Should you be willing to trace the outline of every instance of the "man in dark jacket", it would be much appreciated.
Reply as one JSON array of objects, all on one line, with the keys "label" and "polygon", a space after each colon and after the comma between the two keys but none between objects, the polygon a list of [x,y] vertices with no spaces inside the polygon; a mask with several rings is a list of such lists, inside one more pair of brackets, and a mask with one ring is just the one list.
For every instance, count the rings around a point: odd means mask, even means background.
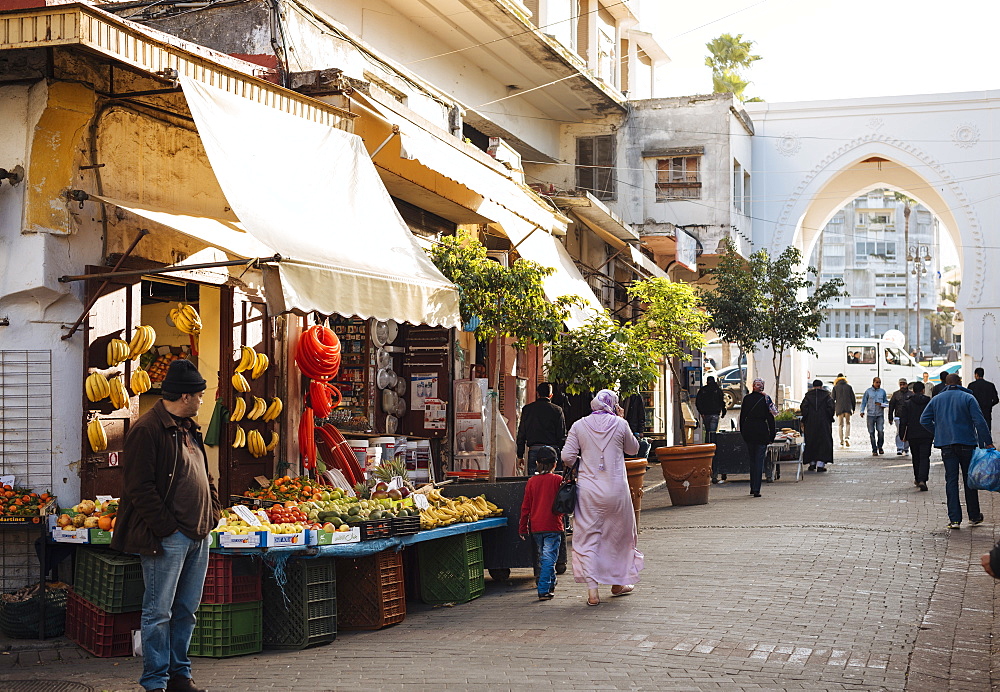
[{"label": "man in dark jacket", "polygon": [[776,432],[774,413],[774,405],[770,397],[764,393],[764,381],[759,378],[753,381],[753,390],[742,400],[740,414],[740,434],[748,448],[750,459],[750,494],[754,497],[761,497],[760,491],[767,447],[774,439]]},{"label": "man in dark jacket", "polygon": [[699,389],[695,399],[695,405],[702,419],[705,432],[705,443],[714,445],[720,418],[725,416],[727,411],[721,389],[713,376],[708,376],[704,386]]},{"label": "man in dark jacket", "polygon": [[833,398],[823,387],[823,382],[817,379],[812,382],[812,388],[805,395],[800,405],[805,443],[803,462],[809,464],[809,469],[823,472],[827,471],[825,464],[833,461],[833,446],[832,425],[834,421],[835,404]]},{"label": "man in dark jacket", "polygon": [[898,381],[899,389],[894,392],[889,400],[888,418],[890,423],[895,425],[897,430],[895,443],[897,455],[902,455],[909,452],[909,445],[905,440],[901,439],[899,432],[899,411],[902,404],[912,396],[907,380],[901,377]]},{"label": "man in dark jacket", "polygon": [[[525,452],[527,448],[527,475],[532,476],[536,471],[536,455],[545,446],[556,448],[557,456],[565,441],[566,433],[565,417],[563,410],[551,402],[553,391],[551,384],[542,382],[536,388],[538,399],[522,408],[516,439],[518,458],[523,466],[525,459]],[[562,465],[557,464],[557,471]]]},{"label": "man in dark jacket", "polygon": [[933,438],[933,434],[919,423],[920,417],[931,399],[924,394],[925,386],[922,381],[918,381],[913,384],[913,394],[902,405],[897,411],[898,419],[898,435],[909,444],[914,475],[914,483],[922,491],[928,491],[927,484],[929,477],[930,456]]},{"label": "man in dark jacket", "polygon": [[980,367],[974,370],[974,381],[969,384],[968,388],[976,399],[989,426],[992,427],[992,408],[1000,402],[1000,398],[994,384],[984,379],[984,369]]},{"label": "man in dark jacket", "polygon": [[855,392],[843,374],[838,374],[833,389],[833,398],[835,406],[835,412],[838,422],[838,428],[841,446],[850,447],[850,438],[851,420],[857,404]]},{"label": "man in dark jacket", "polygon": [[210,531],[217,525],[220,514],[218,493],[211,479],[199,427],[193,420],[201,405],[206,382],[191,362],[183,359],[172,362],[162,385],[162,399],[132,425],[125,439],[123,455],[123,491],[111,546],[114,550],[140,554],[145,585],[141,622],[144,671],[139,682],[145,690],[198,691],[191,679],[191,663],[187,653],[194,628],[208,564]]}]

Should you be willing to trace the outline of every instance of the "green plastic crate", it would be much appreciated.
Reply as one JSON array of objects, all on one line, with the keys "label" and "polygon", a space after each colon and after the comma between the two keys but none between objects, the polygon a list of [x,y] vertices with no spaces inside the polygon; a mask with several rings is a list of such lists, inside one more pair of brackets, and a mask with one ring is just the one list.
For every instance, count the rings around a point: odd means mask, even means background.
[{"label": "green plastic crate", "polygon": [[120,613],[141,610],[144,591],[144,583],[140,558],[110,551],[81,547],[76,552],[76,562],[74,576],[74,589],[76,593],[107,613]]},{"label": "green plastic crate", "polygon": [[261,652],[262,647],[262,603],[254,602],[227,604],[201,604],[197,612],[197,622],[188,652],[192,656],[221,658]]},{"label": "green plastic crate", "polygon": [[485,588],[482,540],[479,531],[418,543],[418,558],[420,577],[421,600],[428,604],[463,603],[482,596]]},{"label": "green plastic crate", "polygon": [[272,569],[266,571],[262,589],[264,622],[268,623],[263,632],[263,646],[270,649],[302,649],[313,645],[327,643],[336,639],[337,629],[336,572],[334,557],[324,557],[312,559],[289,559],[285,565],[286,581],[283,588],[278,584]]}]

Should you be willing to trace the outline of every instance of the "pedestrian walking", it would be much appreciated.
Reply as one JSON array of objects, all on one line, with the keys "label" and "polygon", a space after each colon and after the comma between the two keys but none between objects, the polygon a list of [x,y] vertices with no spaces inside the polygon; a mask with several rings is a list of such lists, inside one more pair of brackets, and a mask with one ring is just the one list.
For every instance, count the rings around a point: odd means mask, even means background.
[{"label": "pedestrian walking", "polygon": [[704,386],[700,388],[695,398],[695,405],[702,419],[705,433],[705,443],[714,445],[720,419],[726,416],[727,410],[722,391],[714,377],[709,376]]},{"label": "pedestrian walking", "polygon": [[913,394],[902,405],[898,411],[898,433],[900,437],[909,443],[914,476],[914,484],[922,491],[928,491],[927,484],[929,477],[929,468],[933,434],[920,424],[920,417],[931,398],[925,394],[926,389],[923,382],[918,381],[913,384]]},{"label": "pedestrian walking", "polygon": [[857,405],[856,396],[852,386],[848,382],[844,375],[840,372],[837,376],[833,389],[833,398],[835,406],[835,414],[838,420],[838,429],[841,447],[850,447],[851,420]]},{"label": "pedestrian walking", "polygon": [[976,399],[986,420],[991,430],[992,428],[992,410],[1000,401],[997,390],[994,384],[984,379],[985,370],[981,367],[974,369],[974,381],[969,384],[968,388]]},{"label": "pedestrian walking", "polygon": [[934,434],[934,446],[940,448],[945,469],[946,493],[949,521],[948,528],[960,529],[962,516],[958,485],[958,478],[960,469],[965,490],[966,511],[971,525],[977,525],[983,522],[983,515],[980,509],[978,491],[968,488],[967,481],[969,464],[976,446],[992,448],[993,444],[989,427],[975,398],[968,389],[961,386],[961,377],[953,373],[947,376],[945,390],[931,399],[921,415],[919,423]]},{"label": "pedestrian walking", "polygon": [[889,400],[888,417],[891,423],[895,426],[896,432],[895,440],[897,457],[909,452],[909,445],[906,441],[902,439],[899,433],[899,410],[903,403],[911,397],[912,393],[905,378],[900,378],[898,381],[899,389],[893,393]]},{"label": "pedestrian walking", "polygon": [[537,599],[543,601],[553,599],[556,579],[555,566],[563,540],[564,530],[563,515],[552,512],[553,503],[562,481],[561,477],[553,472],[557,459],[557,451],[551,447],[544,447],[536,456],[536,466],[539,472],[530,478],[526,485],[520,513],[519,534],[522,540],[526,540],[530,534],[535,544],[539,569],[537,584]]},{"label": "pedestrian walking", "polygon": [[774,439],[776,432],[775,417],[776,409],[770,397],[764,393],[764,381],[758,378],[753,381],[752,390],[742,401],[740,415],[740,434],[748,448],[750,459],[750,494],[754,497],[761,497],[761,486],[767,447]]},{"label": "pedestrian walking", "polygon": [[600,605],[599,584],[611,584],[612,597],[632,593],[644,564],[644,555],[637,550],[637,529],[625,467],[624,454],[634,455],[639,450],[639,444],[622,415],[617,394],[609,390],[601,390],[591,402],[592,414],[574,422],[562,451],[562,460],[568,467],[580,459],[572,547],[572,558],[574,581],[588,585],[588,606]]},{"label": "pedestrian walking", "polygon": [[865,391],[862,398],[860,415],[864,420],[867,414],[866,424],[872,448],[872,454],[876,456],[883,454],[884,434],[884,416],[885,410],[888,406],[888,400],[885,390],[881,388],[881,379],[877,377],[873,379],[872,386]]},{"label": "pedestrian walking", "polygon": [[939,374],[939,382],[932,387],[931,394],[932,398],[936,396],[944,390],[946,386],[946,375],[942,374]]},{"label": "pedestrian walking", "polygon": [[809,469],[821,472],[826,472],[826,463],[833,462],[833,437],[832,430],[835,417],[835,405],[833,397],[823,387],[823,382],[819,379],[812,381],[812,389],[806,393],[800,405],[805,439],[805,445],[802,461],[809,464]]},{"label": "pedestrian walking", "polygon": [[925,387],[925,392],[928,387],[932,387],[932,384],[930,382],[930,377],[929,372],[925,371],[922,374],[922,380],[921,380]]},{"label": "pedestrian walking", "polygon": [[[566,437],[565,415],[561,408],[552,403],[553,389],[551,383],[544,382],[536,385],[537,400],[522,407],[516,436],[517,454],[521,468],[526,469],[527,475],[532,476],[536,471],[536,457],[542,447],[554,447],[558,451],[562,446]],[[527,450],[527,459],[524,458]]]},{"label": "pedestrian walking", "polygon": [[217,525],[221,510],[217,490],[210,476],[200,429],[193,419],[199,411],[207,383],[190,361],[181,359],[171,363],[161,389],[162,399],[132,424],[124,440],[123,487],[111,548],[125,553],[139,553],[145,586],[141,622],[143,672],[138,682],[146,690],[199,691],[191,679],[191,664],[188,653],[208,564],[210,530]]}]

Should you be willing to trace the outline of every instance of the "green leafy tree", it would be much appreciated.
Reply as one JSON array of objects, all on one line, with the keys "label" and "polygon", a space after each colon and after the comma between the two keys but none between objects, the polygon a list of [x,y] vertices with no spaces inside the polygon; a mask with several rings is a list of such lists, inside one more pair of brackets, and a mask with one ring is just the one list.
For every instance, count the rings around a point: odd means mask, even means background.
[{"label": "green leafy tree", "polygon": [[650,340],[664,357],[690,360],[688,350],[704,348],[706,331],[710,319],[700,305],[698,296],[692,285],[681,282],[672,282],[661,276],[634,282],[627,290],[630,297],[644,304],[644,315],[635,322],[634,331],[639,338]]},{"label": "green leafy tree", "polygon": [[627,396],[646,388],[659,376],[660,347],[651,339],[637,332],[634,326],[617,324],[606,312],[593,314],[584,325],[558,336],[552,344],[548,379],[562,384],[569,394],[581,394],[606,388],[618,391],[621,396]]},{"label": "green leafy tree", "polygon": [[[846,295],[843,291],[844,281],[838,277],[822,283],[816,283],[807,276],[818,271],[813,267],[800,269],[802,255],[798,248],[788,247],[776,258],[771,258],[765,253],[766,261],[763,272],[759,276],[763,311],[761,343],[771,349],[775,388],[780,380],[783,355],[790,350],[798,350],[816,354],[815,350],[808,345],[809,341],[818,337],[819,329],[825,318],[824,312],[830,300]],[[811,289],[811,294],[802,298]]]},{"label": "green leafy tree", "polygon": [[[701,292],[701,301],[710,318],[709,324],[723,340],[735,345],[740,353],[737,363],[741,364],[745,355],[752,353],[756,345],[765,338],[764,295],[761,280],[766,270],[768,259],[766,251],[761,250],[747,258],[741,256],[732,242],[727,238],[718,266],[706,272],[714,279],[712,285]],[[741,367],[741,383],[745,390],[745,376]]]},{"label": "green leafy tree", "polygon": [[745,88],[752,83],[744,78],[742,71],[750,68],[755,61],[763,58],[752,53],[754,41],[744,40],[742,34],[733,35],[726,33],[705,44],[710,54],[705,58],[705,64],[712,69],[713,91],[717,93],[731,93],[742,102],[753,102],[763,100],[759,98],[744,98]]},{"label": "green leafy tree", "polygon": [[459,288],[461,317],[465,322],[479,318],[475,333],[478,340],[487,341],[499,337],[513,338],[515,348],[521,349],[530,343],[543,344],[551,342],[563,329],[563,323],[568,316],[568,308],[581,303],[577,296],[562,296],[551,302],[544,294],[542,280],[556,270],[520,258],[508,268],[487,257],[486,249],[471,233],[461,232],[454,236],[447,236],[430,251],[430,257],[439,270]]}]

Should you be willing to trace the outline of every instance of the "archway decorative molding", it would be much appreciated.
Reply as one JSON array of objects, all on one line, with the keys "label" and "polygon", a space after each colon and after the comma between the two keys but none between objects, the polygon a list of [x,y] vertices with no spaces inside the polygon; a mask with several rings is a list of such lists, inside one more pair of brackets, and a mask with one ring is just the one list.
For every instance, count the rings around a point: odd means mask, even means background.
[{"label": "archway decorative molding", "polygon": [[[803,202],[803,197],[813,194],[815,181],[825,172],[835,169],[834,174],[847,168],[836,164],[850,155],[852,159],[857,159],[858,152],[884,156],[885,151],[877,150],[873,145],[889,147],[906,154],[922,164],[937,177],[914,171],[933,186],[944,186],[947,190],[955,204],[947,204],[959,227],[955,229],[961,240],[960,252],[969,246],[982,248],[984,244],[981,226],[973,204],[948,169],[937,160],[913,144],[886,134],[873,133],[852,140],[831,151],[804,176],[787,199],[777,219],[771,245],[773,255],[794,243],[799,219],[803,217],[811,202],[808,198]],[[985,276],[985,257],[983,252],[972,253],[974,267],[965,266],[963,273],[967,279],[961,292],[969,291],[963,303],[976,304],[981,298]],[[796,219],[794,223],[789,222],[790,217]],[[905,162],[896,161],[905,167]],[[963,253],[967,258],[970,253]]]}]

